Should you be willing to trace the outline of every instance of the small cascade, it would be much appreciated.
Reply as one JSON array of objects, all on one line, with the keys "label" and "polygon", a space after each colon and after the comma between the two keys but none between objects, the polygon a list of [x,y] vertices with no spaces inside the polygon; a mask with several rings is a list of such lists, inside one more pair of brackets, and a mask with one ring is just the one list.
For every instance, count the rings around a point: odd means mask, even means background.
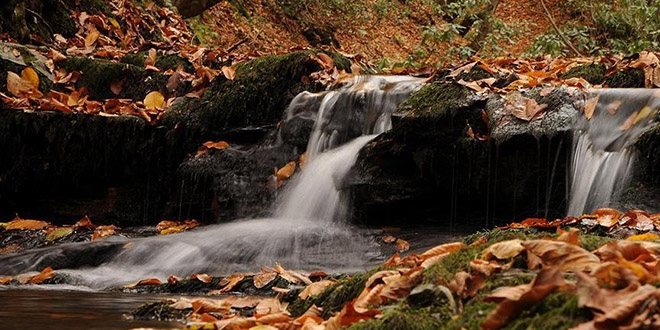
[{"label": "small cascade", "polygon": [[[570,187],[568,214],[575,216],[591,212],[596,208],[609,206],[627,186],[631,177],[635,159],[635,154],[632,145],[640,135],[654,123],[660,106],[660,94],[659,90],[637,89],[603,89],[593,91],[589,98],[585,103],[585,115],[578,118],[573,139],[573,153],[571,162]],[[587,118],[587,114],[591,114],[591,118]]]},{"label": "small cascade", "polygon": [[[78,280],[79,284],[95,288],[105,288],[148,277],[158,277],[163,280],[170,274],[186,275],[201,272],[224,274],[237,271],[258,271],[261,266],[272,266],[277,262],[288,268],[339,271],[361,271],[380,255],[380,251],[370,235],[345,223],[349,204],[342,192],[342,180],[356,161],[359,150],[378,134],[391,128],[390,115],[407,96],[422,85],[424,80],[410,77],[358,76],[339,89],[318,93],[302,93],[293,100],[288,110],[288,117],[305,116],[316,119],[308,145],[308,158],[304,169],[290,180],[278,203],[274,218],[245,220],[207,227],[200,230],[173,235],[130,240],[112,238],[98,242],[74,244],[77,253],[91,250],[98,244],[110,245],[108,250],[113,252],[103,264],[92,268],[63,270],[57,271]],[[41,263],[49,263],[72,256],[73,246],[58,246],[0,258],[0,275],[44,268]]]}]

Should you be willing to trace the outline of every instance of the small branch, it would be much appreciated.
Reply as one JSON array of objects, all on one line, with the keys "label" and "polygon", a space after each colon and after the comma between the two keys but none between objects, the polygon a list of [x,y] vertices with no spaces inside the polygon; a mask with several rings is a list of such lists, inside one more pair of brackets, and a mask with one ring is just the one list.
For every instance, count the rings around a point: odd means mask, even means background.
[{"label": "small branch", "polygon": [[55,34],[54,31],[42,16],[36,12],[28,8],[25,8],[25,11],[31,14],[35,17],[39,19],[49,31],[52,37]]},{"label": "small branch", "polygon": [[240,46],[250,40],[247,37],[237,42],[230,47],[224,52],[229,53],[230,53],[235,50]]},{"label": "small branch", "polygon": [[552,16],[552,15],[546,5],[544,0],[540,1],[545,12],[553,27],[562,40],[576,55],[581,56],[585,56],[578,50],[577,50],[567,37],[563,34],[556,24]]}]

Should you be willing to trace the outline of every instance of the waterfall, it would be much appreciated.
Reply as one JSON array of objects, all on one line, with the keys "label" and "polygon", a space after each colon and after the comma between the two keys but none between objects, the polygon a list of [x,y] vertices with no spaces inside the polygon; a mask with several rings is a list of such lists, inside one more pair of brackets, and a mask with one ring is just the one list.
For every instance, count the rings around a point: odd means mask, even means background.
[{"label": "waterfall", "polygon": [[657,90],[639,89],[604,89],[593,91],[584,105],[584,115],[577,119],[573,139],[573,150],[570,173],[570,192],[567,215],[579,216],[584,213],[589,213],[600,207],[608,207],[629,184],[635,160],[635,153],[632,145],[640,135],[652,125],[660,108],[660,94]]},{"label": "waterfall", "polygon": [[57,270],[84,285],[95,288],[106,288],[148,277],[157,277],[163,280],[170,274],[185,276],[195,273],[225,274],[238,271],[258,271],[261,266],[273,266],[276,261],[289,268],[338,271],[362,271],[381,253],[369,234],[347,224],[348,201],[342,192],[342,181],[355,162],[360,149],[378,134],[391,128],[390,115],[407,96],[421,86],[423,79],[407,77],[357,76],[338,89],[319,93],[302,93],[294,98],[288,110],[288,117],[305,116],[316,119],[308,145],[308,160],[304,169],[290,180],[277,204],[274,218],[244,220],[206,227],[199,230],[172,235],[129,240],[113,237],[97,242],[75,244],[29,251],[18,255],[0,257],[0,275],[39,269],[75,255],[102,246],[112,253],[104,263],[93,268]]}]

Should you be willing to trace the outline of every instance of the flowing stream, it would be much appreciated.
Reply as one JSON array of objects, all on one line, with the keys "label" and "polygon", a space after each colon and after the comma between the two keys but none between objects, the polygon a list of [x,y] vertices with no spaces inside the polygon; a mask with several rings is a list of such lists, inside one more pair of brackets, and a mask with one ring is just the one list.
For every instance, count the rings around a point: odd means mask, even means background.
[{"label": "flowing stream", "polygon": [[288,182],[272,218],[246,220],[206,227],[199,230],[174,235],[130,240],[111,238],[98,242],[65,245],[31,251],[21,254],[0,258],[0,275],[40,269],[49,265],[61,263],[63,258],[76,258],[77,253],[88,253],[94,249],[108,251],[98,257],[108,258],[105,262],[92,268],[60,269],[59,273],[68,274],[78,285],[99,289],[122,285],[142,278],[157,277],[163,280],[170,274],[185,276],[195,273],[225,274],[238,271],[258,271],[261,266],[272,267],[277,261],[287,268],[349,272],[363,270],[382,258],[379,247],[369,233],[352,227],[345,222],[349,205],[342,192],[342,179],[355,162],[360,149],[378,134],[391,128],[390,116],[398,104],[423,83],[423,79],[405,77],[357,76],[340,89],[313,94],[305,92],[295,98],[288,111],[288,116],[310,116],[316,118],[308,146],[308,159],[304,169]]},{"label": "flowing stream", "polygon": [[635,160],[635,155],[632,145],[640,135],[654,123],[660,106],[660,94],[658,90],[646,89],[595,89],[585,103],[585,115],[593,110],[593,115],[588,119],[586,115],[578,117],[574,133],[570,180],[570,192],[568,214],[576,216],[591,212],[598,207],[609,207],[629,184]]}]

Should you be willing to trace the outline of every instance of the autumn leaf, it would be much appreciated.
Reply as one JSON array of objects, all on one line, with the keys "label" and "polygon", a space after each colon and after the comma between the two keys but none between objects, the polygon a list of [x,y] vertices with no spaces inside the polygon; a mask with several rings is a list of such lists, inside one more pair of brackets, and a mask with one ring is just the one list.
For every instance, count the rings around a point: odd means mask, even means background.
[{"label": "autumn leaf", "polygon": [[8,230],[16,229],[27,230],[39,230],[45,228],[50,224],[46,222],[38,220],[22,219],[16,216],[16,218],[8,223],[5,229]]},{"label": "autumn leaf", "polygon": [[67,236],[71,234],[74,230],[74,228],[72,227],[60,227],[49,232],[46,236],[46,240],[50,242],[54,241]]},{"label": "autumn leaf", "polygon": [[595,111],[595,110],[597,103],[598,105],[599,95],[594,96],[596,97],[591,98],[585,102],[584,109],[584,114],[588,121],[592,118]]},{"label": "autumn leaf", "polygon": [[520,254],[526,248],[522,245],[522,241],[519,239],[513,239],[515,240],[510,240],[496,243],[488,247],[482,251],[482,259],[486,260],[499,259],[501,260],[510,259]]},{"label": "autumn leaf", "polygon": [[503,327],[518,316],[524,311],[529,309],[558,288],[565,284],[563,276],[559,268],[554,267],[542,269],[531,283],[514,287],[504,287],[497,290],[483,300],[487,302],[498,302],[499,304],[487,317],[480,327],[483,329],[499,329]]},{"label": "autumn leaf", "polygon": [[222,279],[218,285],[222,287],[222,289],[218,291],[220,292],[218,293],[225,293],[230,291],[245,278],[245,274],[234,273],[236,274],[233,274],[228,277]]},{"label": "autumn leaf", "polygon": [[462,242],[451,242],[453,243],[448,243],[436,246],[422,253],[421,255],[426,257],[430,257],[446,253],[451,253],[459,250],[460,249],[464,248],[467,246]]},{"label": "autumn leaf", "polygon": [[137,281],[137,282],[125,285],[124,288],[133,288],[141,286],[161,285],[163,283],[157,278],[146,278],[148,279],[144,279]]},{"label": "autumn leaf", "polygon": [[528,251],[528,255],[532,254],[540,258],[544,267],[553,267],[565,272],[570,271],[591,271],[600,265],[600,259],[595,255],[578,246],[565,242],[545,240],[530,240],[521,242],[522,246]]},{"label": "autumn leaf", "polygon": [[30,284],[41,284],[47,280],[51,279],[51,278],[55,277],[56,274],[51,267],[46,267],[38,274],[30,278],[29,281]]},{"label": "autumn leaf", "polygon": [[276,175],[277,179],[280,180],[285,180],[291,177],[295,171],[296,165],[296,163],[297,162],[293,161],[286,164],[286,165],[281,168],[277,170]]},{"label": "autumn leaf", "polygon": [[156,91],[153,91],[148,94],[145,97],[143,102],[146,108],[149,109],[164,109],[166,105],[164,97],[160,92]]},{"label": "autumn leaf", "polygon": [[210,275],[203,273],[199,273],[201,274],[193,274],[189,277],[192,279],[195,279],[205,284],[208,284],[212,282],[212,278]]},{"label": "autumn leaf", "polygon": [[113,225],[109,225],[107,226],[98,226],[95,230],[93,235],[92,236],[92,241],[98,240],[98,239],[114,235],[116,234],[115,230],[119,228]]},{"label": "autumn leaf", "polygon": [[593,213],[597,216],[596,220],[600,225],[604,227],[609,228],[617,224],[622,213],[615,209],[611,208],[600,208],[593,211]]},{"label": "autumn leaf", "polygon": [[388,244],[394,243],[397,239],[396,237],[389,235],[385,235],[387,236],[383,236],[381,240],[385,243]]},{"label": "autumn leaf", "polygon": [[38,76],[34,70],[30,67],[26,67],[21,73],[21,76],[19,76],[15,73],[7,70],[7,90],[14,95],[18,97],[23,97],[27,98],[30,97],[34,98],[38,98],[42,96],[41,92],[38,90],[39,80]]},{"label": "autumn leaf", "polygon": [[402,239],[397,239],[396,242],[397,251],[401,253],[409,250],[410,248],[410,243]]},{"label": "autumn leaf", "polygon": [[229,147],[229,145],[227,142],[223,141],[213,142],[215,141],[208,141],[204,143],[203,142],[203,146],[209,149],[215,149],[220,150],[225,149]]},{"label": "autumn leaf", "polygon": [[259,274],[253,276],[253,282],[254,286],[258,289],[262,289],[263,288],[269,284],[277,278],[277,273],[275,272],[268,272]]},{"label": "autumn leaf", "polygon": [[316,282],[306,286],[299,294],[298,297],[303,300],[305,300],[309,297],[316,296],[322,292],[327,288],[335,283],[335,281],[327,280],[324,280]]},{"label": "autumn leaf", "polygon": [[235,67],[231,66],[222,66],[221,70],[224,76],[229,80],[234,80],[235,78],[236,71]]}]

